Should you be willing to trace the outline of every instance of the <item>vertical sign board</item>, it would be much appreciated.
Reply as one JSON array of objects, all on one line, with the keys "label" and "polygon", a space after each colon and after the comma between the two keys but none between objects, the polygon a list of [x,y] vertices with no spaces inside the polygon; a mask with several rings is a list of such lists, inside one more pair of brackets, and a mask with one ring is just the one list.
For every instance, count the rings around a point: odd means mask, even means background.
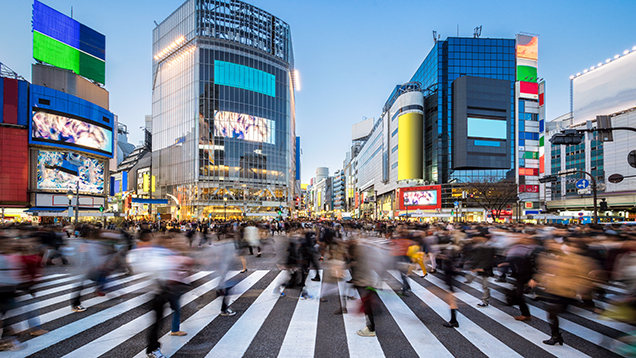
[{"label": "vertical sign board", "polygon": [[538,52],[538,37],[518,34],[517,37],[517,45],[516,49],[517,61],[517,81],[520,82],[520,97],[529,99],[538,100],[538,76],[537,72]]},{"label": "vertical sign board", "polygon": [[105,36],[44,4],[35,0],[33,6],[33,58],[60,68],[71,70],[77,74],[105,85]]},{"label": "vertical sign board", "polygon": [[539,83],[539,117],[538,115],[539,123],[539,174],[545,173],[545,153],[544,146],[546,126],[545,125],[545,82],[543,81]]}]

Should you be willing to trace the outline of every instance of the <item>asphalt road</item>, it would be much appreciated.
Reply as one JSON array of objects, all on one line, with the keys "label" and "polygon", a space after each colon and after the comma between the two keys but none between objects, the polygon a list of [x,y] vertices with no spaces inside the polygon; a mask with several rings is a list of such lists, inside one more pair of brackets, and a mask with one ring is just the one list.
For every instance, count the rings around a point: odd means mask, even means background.
[{"label": "asphalt road", "polygon": [[[590,311],[576,307],[561,317],[565,346],[546,346],[540,341],[550,338],[544,303],[529,300],[534,320],[523,323],[512,318],[520,313],[517,307],[505,306],[503,293],[507,284],[493,284],[491,305],[485,309],[476,306],[481,297],[481,283],[476,281],[468,286],[460,276],[455,281],[460,327],[456,329],[443,327],[450,314],[447,302],[449,296],[440,273],[423,278],[410,275],[411,292],[406,296],[399,295],[399,273],[391,271],[384,286],[378,292],[375,338],[359,337],[355,332],[365,326],[359,299],[347,300],[348,315],[334,315],[340,307],[339,293],[358,297],[358,292],[341,283],[307,281],[307,289],[313,299],[301,300],[299,289],[286,288],[282,297],[276,289],[287,273],[278,270],[275,244],[264,245],[261,258],[246,254],[248,273],[238,273],[243,268],[236,258],[230,268],[230,273],[237,284],[232,291],[232,309],[238,313],[232,317],[219,317],[220,305],[216,290],[217,280],[211,263],[219,254],[209,245],[194,249],[191,254],[197,261],[191,289],[182,298],[181,329],[189,334],[184,337],[168,337],[173,310],[166,308],[160,334],[164,355],[175,357],[243,356],[248,357],[412,357],[423,356],[486,357],[620,357],[619,350],[628,347],[618,339],[635,328],[623,323],[601,320]],[[101,298],[95,294],[93,282],[86,286],[81,300],[88,310],[80,313],[71,313],[68,299],[77,286],[77,276],[83,269],[74,263],[80,240],[71,239],[67,251],[71,265],[47,266],[36,299],[24,296],[18,296],[18,304],[26,307],[8,314],[7,323],[21,330],[28,328],[27,321],[29,311],[38,306],[43,328],[51,332],[39,337],[30,337],[25,330],[16,337],[27,344],[19,352],[0,352],[0,357],[143,357],[151,318],[148,282],[139,274],[130,276],[118,272],[112,281],[118,285],[114,291]],[[326,302],[319,300],[322,291]]]}]

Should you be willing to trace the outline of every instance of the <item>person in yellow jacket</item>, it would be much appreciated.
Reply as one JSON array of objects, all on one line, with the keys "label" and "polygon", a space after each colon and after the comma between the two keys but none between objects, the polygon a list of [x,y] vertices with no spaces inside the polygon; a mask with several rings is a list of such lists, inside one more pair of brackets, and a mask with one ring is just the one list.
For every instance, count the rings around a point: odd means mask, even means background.
[{"label": "person in yellow jacket", "polygon": [[424,262],[426,254],[423,249],[423,246],[418,243],[423,240],[421,240],[421,233],[414,233],[413,239],[416,244],[408,247],[406,255],[410,258],[411,262],[415,263],[415,264],[419,265],[422,270],[422,274],[421,277],[423,278],[427,275],[427,271]]}]

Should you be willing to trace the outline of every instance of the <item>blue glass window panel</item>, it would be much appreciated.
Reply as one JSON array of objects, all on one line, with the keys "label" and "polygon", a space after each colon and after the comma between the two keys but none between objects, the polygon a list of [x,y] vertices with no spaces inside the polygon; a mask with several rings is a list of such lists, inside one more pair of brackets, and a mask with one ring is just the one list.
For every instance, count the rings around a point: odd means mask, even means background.
[{"label": "blue glass window panel", "polygon": [[495,141],[478,140],[474,140],[474,145],[477,146],[497,147],[500,147],[502,143]]},{"label": "blue glass window panel", "polygon": [[397,151],[398,149],[398,145],[396,145],[396,146],[392,148],[391,153],[393,153]]},{"label": "blue glass window panel", "polygon": [[540,132],[544,132],[545,127],[544,125],[544,121],[542,120],[540,121],[539,122],[539,130]]},{"label": "blue glass window panel", "polygon": [[520,167],[524,167],[525,165],[525,159],[519,159],[519,165]]},{"label": "blue glass window panel", "polygon": [[400,128],[396,128],[392,133],[391,137],[392,136],[393,137],[398,133],[398,129]]},{"label": "blue glass window panel", "polygon": [[525,122],[523,120],[519,120],[519,131],[521,132],[525,131]]},{"label": "blue glass window panel", "polygon": [[521,132],[520,134],[520,138],[519,136],[520,140],[519,138],[519,144],[517,145],[521,146],[525,146],[525,140],[521,139]]}]

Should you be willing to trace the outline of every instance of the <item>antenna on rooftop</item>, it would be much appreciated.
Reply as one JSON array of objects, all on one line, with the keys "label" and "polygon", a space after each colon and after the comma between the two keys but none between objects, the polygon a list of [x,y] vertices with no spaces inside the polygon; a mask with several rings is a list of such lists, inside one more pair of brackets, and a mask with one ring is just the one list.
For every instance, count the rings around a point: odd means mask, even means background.
[{"label": "antenna on rooftop", "polygon": [[474,30],[474,38],[479,38],[481,35],[482,30],[482,26],[481,25],[477,27]]},{"label": "antenna on rooftop", "polygon": [[434,30],[432,31],[433,35],[434,43],[437,43],[437,31]]}]

